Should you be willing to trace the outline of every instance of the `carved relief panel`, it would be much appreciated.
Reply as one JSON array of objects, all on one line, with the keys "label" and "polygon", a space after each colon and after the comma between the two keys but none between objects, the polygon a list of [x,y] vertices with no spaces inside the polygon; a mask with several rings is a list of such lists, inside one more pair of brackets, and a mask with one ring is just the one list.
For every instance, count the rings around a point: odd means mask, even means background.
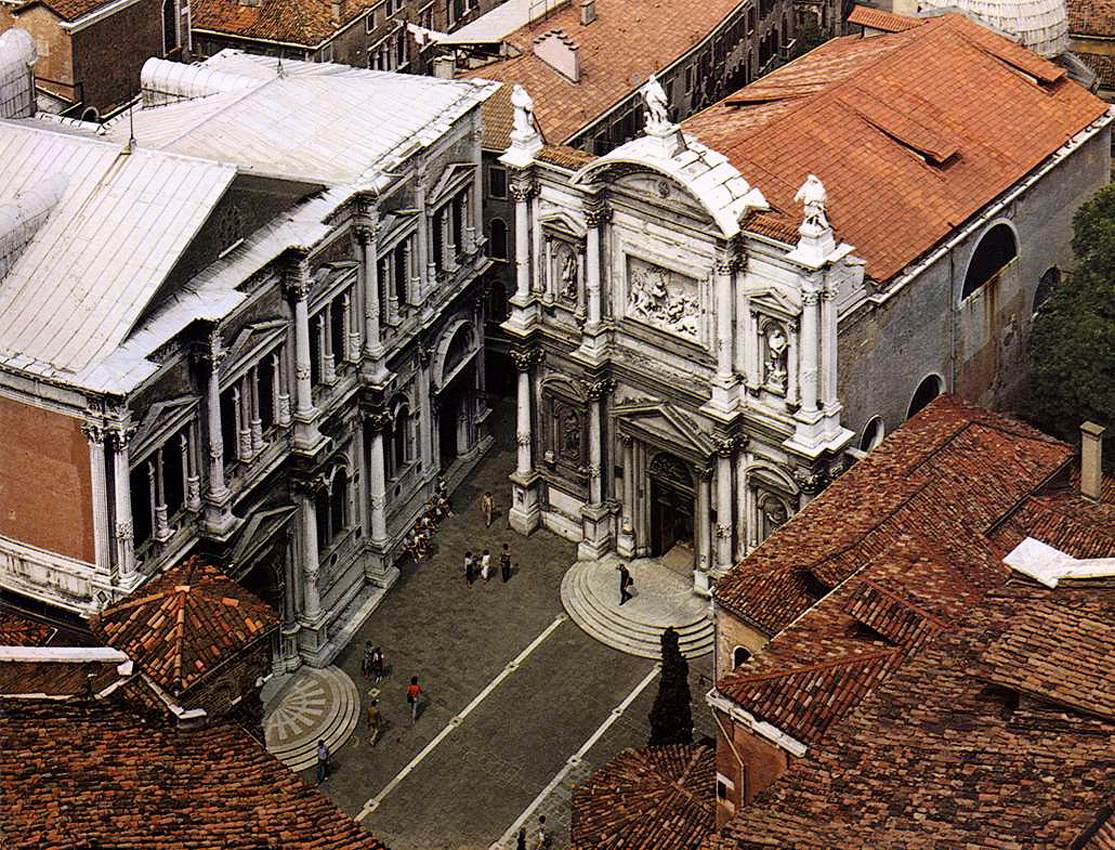
[{"label": "carved relief panel", "polygon": [[646,323],[660,330],[687,338],[695,342],[700,339],[700,289],[696,279],[638,257],[628,255],[626,259],[626,283],[627,297],[625,313],[629,317]]}]

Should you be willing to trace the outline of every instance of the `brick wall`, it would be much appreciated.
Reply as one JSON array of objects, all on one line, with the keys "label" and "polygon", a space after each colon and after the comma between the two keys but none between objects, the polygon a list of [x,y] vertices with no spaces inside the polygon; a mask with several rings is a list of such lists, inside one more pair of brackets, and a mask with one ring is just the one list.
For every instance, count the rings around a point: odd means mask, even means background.
[{"label": "brick wall", "polygon": [[[722,826],[745,806],[750,804],[758,794],[776,781],[789,767],[793,757],[777,746],[757,736],[722,713],[717,712],[720,728],[717,733],[716,767],[718,775],[717,804],[717,826]],[[731,734],[730,742],[725,736],[724,729]],[[728,779],[731,785],[724,783],[723,779]]]},{"label": "brick wall", "polygon": [[0,533],[26,543],[64,555],[91,562],[95,559],[92,509],[92,493],[88,444],[76,419],[0,397]]},{"label": "brick wall", "polygon": [[[38,86],[69,101],[76,101],[80,96],[75,82],[70,39],[67,33],[59,27],[60,19],[47,6],[38,5],[12,16],[14,24],[27,31],[35,42],[38,57],[34,69]],[[4,28],[0,19],[0,29]]]},{"label": "brick wall", "polygon": [[104,19],[73,34],[75,76],[83,85],[85,106],[95,108],[102,113],[129,100],[139,92],[139,77],[142,66],[149,57],[163,57],[163,21],[161,0],[142,0]]},{"label": "brick wall", "polygon": [[198,708],[204,709],[211,718],[232,717],[262,739],[262,705],[255,682],[270,672],[271,666],[272,634],[268,634],[243,651],[241,655],[218,671],[215,675],[183,693],[181,699],[183,707],[191,709]]}]

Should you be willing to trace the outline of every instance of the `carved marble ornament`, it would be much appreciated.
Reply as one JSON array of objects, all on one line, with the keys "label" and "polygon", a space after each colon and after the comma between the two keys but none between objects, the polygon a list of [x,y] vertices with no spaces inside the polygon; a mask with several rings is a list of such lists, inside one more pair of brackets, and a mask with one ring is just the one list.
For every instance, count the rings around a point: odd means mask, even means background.
[{"label": "carved marble ornament", "polygon": [[781,325],[772,322],[765,330],[764,335],[766,350],[766,356],[764,364],[764,383],[772,392],[785,393],[787,376],[787,358],[788,340]]},{"label": "carved marble ornament", "polygon": [[640,91],[643,98],[647,114],[646,129],[647,133],[655,133],[671,127],[668,111],[669,104],[664,89],[652,73]]},{"label": "carved marble ornament", "polygon": [[809,174],[795,196],[795,202],[803,204],[804,210],[802,227],[814,230],[827,230],[830,226],[827,216],[827,193],[823,184],[815,175]]},{"label": "carved marble ornament", "polygon": [[629,314],[667,331],[696,339],[699,333],[699,302],[695,295],[696,281],[657,265],[634,258],[628,258],[628,296]]}]

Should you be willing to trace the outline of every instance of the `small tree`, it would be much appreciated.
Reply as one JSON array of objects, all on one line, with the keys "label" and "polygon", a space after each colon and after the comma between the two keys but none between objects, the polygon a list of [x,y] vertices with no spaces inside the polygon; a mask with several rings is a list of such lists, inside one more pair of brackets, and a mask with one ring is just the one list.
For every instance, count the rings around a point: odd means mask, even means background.
[{"label": "small tree", "polygon": [[1065,437],[1074,437],[1081,421],[1089,419],[1104,425],[1115,424],[1115,185],[1108,185],[1081,206],[1074,217],[1073,247],[1075,264],[1072,274],[1066,277],[1041,308],[1034,322],[1030,343],[1031,397],[1033,416],[1046,428]]},{"label": "small tree", "polygon": [[649,744],[653,746],[672,744],[691,744],[693,740],[693,728],[690,693],[688,679],[688,663],[680,651],[678,633],[671,627],[665,630],[661,638],[662,656],[662,668],[658,692],[649,716],[651,730]]}]

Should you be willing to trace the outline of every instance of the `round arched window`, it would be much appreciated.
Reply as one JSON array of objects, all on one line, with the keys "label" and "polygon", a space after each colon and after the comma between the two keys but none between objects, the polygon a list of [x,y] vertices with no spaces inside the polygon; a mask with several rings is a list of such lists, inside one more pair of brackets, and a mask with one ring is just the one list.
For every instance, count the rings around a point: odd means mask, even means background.
[{"label": "round arched window", "polygon": [[860,449],[864,451],[870,451],[879,445],[882,441],[885,435],[885,427],[883,421],[880,417],[876,416],[870,419],[864,429],[860,442]]},{"label": "round arched window", "polygon": [[752,654],[747,648],[740,646],[736,646],[733,651],[732,658],[732,665],[733,669],[737,668],[751,659]]},{"label": "round arched window", "polygon": [[1035,292],[1032,309],[1032,314],[1037,315],[1059,285],[1061,280],[1061,273],[1057,266],[1052,266],[1044,272],[1040,279]]},{"label": "round arched window", "polygon": [[1008,225],[1001,223],[993,227],[984,234],[973,254],[968,266],[961,295],[962,299],[967,297],[988,283],[1008,264],[1017,256],[1017,245],[1013,231]]},{"label": "round arched window", "polygon": [[943,392],[943,382],[939,375],[931,374],[920,383],[914,394],[908,409],[907,420],[919,412]]}]

